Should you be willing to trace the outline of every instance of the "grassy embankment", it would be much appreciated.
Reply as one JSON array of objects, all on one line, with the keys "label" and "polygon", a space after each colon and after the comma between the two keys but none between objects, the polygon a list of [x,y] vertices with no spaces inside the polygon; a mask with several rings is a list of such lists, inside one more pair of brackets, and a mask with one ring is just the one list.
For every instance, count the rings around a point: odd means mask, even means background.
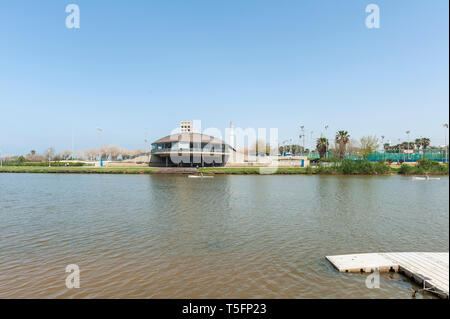
[{"label": "grassy embankment", "polygon": [[24,166],[4,166],[0,168],[0,173],[53,173],[94,174],[150,174],[156,171],[157,169],[152,167],[132,168],[106,168],[84,167],[56,167]]},{"label": "grassy embankment", "polygon": [[[448,164],[444,165],[426,160],[419,161],[416,166],[411,166],[405,164],[398,168],[391,167],[388,163],[378,162],[370,162],[362,160],[358,161],[345,160],[343,161],[332,161],[315,168],[309,167],[305,168],[295,167],[279,167],[274,174],[310,174],[333,175],[390,175],[395,174],[408,175],[449,175],[449,168]],[[6,165],[0,168],[0,173],[79,173],[88,174],[92,173],[97,174],[150,174],[156,172],[159,168],[151,167],[121,167],[99,168],[84,166],[71,166],[67,167],[61,166],[12,166]],[[256,175],[262,173],[259,167],[210,167],[206,168],[201,168],[197,171],[206,174],[248,175]]]},{"label": "grassy embankment", "polygon": [[[198,171],[202,173],[209,174],[217,174],[238,175],[247,175],[260,174],[260,167],[207,167],[205,168],[200,168]],[[276,174],[304,174],[313,173],[315,169],[309,168],[303,168],[297,167],[293,168],[289,167],[281,167],[277,169]]]},{"label": "grassy embankment", "polygon": [[[7,163],[2,163],[2,166],[8,166],[27,167],[47,167],[49,166],[49,162],[5,162]],[[67,163],[69,167],[76,167],[87,166],[85,163],[81,162],[65,162],[51,161],[50,164],[52,166],[62,167],[66,167]]]},{"label": "grassy embankment", "polygon": [[[342,161],[336,161],[328,162],[326,166],[324,165],[317,167],[299,168],[301,167],[292,168],[282,167],[278,168],[276,174],[310,174],[333,175],[390,175],[394,174],[409,175],[449,175],[449,166],[441,164],[437,162],[431,162],[426,160],[420,161],[417,166],[410,166],[405,164],[398,168],[392,168],[388,163],[380,162],[371,162],[362,160],[358,161],[344,160]],[[219,167],[217,168],[202,168],[198,171],[207,174],[234,174],[239,175],[260,174],[260,169],[257,167],[227,167],[223,168]]]}]

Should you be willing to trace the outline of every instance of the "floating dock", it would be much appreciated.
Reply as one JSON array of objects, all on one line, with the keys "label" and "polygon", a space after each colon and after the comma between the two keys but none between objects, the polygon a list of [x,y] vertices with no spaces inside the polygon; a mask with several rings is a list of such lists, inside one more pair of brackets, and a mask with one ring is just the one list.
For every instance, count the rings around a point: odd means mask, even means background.
[{"label": "floating dock", "polygon": [[424,290],[431,292],[442,298],[449,298],[449,253],[411,252],[400,252],[398,253],[374,253],[326,256],[326,259],[336,268],[341,272],[373,272],[377,269],[381,272],[386,272],[393,271],[401,273],[414,280],[419,284],[423,286]]}]

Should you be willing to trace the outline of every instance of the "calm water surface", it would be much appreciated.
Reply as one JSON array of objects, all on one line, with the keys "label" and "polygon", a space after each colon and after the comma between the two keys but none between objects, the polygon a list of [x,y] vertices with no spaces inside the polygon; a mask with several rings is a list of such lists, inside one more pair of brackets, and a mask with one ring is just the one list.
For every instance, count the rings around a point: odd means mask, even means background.
[{"label": "calm water surface", "polygon": [[[189,179],[184,176],[102,175],[0,174],[0,298],[267,298],[411,298],[413,283],[398,274],[383,274],[379,289],[366,289],[365,284],[366,274],[340,274],[324,259],[324,255],[371,252],[410,251],[449,251],[449,181],[447,177],[434,181],[414,181],[405,177],[251,176],[219,176],[206,180]],[[69,290],[65,286],[65,266],[76,263],[81,269],[81,288]],[[431,295],[418,295],[427,298]]]}]

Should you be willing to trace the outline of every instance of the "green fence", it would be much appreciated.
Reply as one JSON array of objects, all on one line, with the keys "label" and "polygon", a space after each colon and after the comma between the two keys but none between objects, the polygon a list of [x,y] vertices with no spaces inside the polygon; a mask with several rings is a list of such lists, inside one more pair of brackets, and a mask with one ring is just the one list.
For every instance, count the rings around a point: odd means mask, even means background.
[{"label": "green fence", "polygon": [[[390,160],[395,161],[402,160],[406,162],[415,162],[422,159],[427,159],[431,161],[448,162],[448,153],[444,150],[428,150],[424,151],[416,151],[411,154],[406,154],[402,152],[395,151],[391,152],[375,152],[369,155],[367,159],[374,162],[383,160],[384,161]],[[318,152],[311,152],[304,155],[312,159],[319,159],[320,157]],[[361,157],[357,154],[347,154],[346,159],[358,160]],[[327,157],[335,157],[335,154],[329,152]]]}]

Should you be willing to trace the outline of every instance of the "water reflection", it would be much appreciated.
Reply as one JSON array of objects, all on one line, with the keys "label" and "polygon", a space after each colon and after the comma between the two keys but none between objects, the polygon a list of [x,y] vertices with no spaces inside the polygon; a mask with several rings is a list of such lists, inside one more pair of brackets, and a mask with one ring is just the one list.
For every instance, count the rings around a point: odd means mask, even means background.
[{"label": "water reflection", "polygon": [[[323,257],[330,254],[383,251],[448,251],[449,240],[448,215],[448,178],[430,183],[412,182],[409,178],[395,177],[275,176],[217,176],[213,179],[189,179],[184,176],[56,175],[0,174],[0,219],[0,297],[83,297],[226,298],[335,298],[410,297],[411,283],[398,276],[383,276],[380,290],[367,290],[364,284],[365,276],[338,274]],[[82,270],[82,289],[69,292],[64,286],[65,265],[76,262]]]}]

